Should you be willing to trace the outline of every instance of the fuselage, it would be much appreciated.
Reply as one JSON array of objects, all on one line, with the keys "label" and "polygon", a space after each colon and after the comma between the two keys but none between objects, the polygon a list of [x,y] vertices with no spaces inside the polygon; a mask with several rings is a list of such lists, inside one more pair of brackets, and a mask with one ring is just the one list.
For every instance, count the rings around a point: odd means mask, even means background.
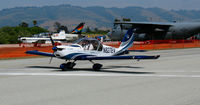
[{"label": "fuselage", "polygon": [[[139,41],[148,40],[155,40],[172,39],[186,39],[199,33],[200,33],[200,23],[198,22],[185,22],[181,23],[164,23],[171,26],[169,28],[165,30],[157,28],[154,28],[152,31],[151,27],[145,27],[145,29],[141,29],[143,30],[135,34],[135,40]],[[122,24],[115,24],[112,30],[108,35],[111,39],[112,40],[120,40],[122,39],[124,34],[126,33],[128,28],[131,28],[135,25],[126,24],[120,25]],[[136,22],[141,24],[145,23],[143,22]],[[150,24],[152,23],[150,22],[144,22]],[[133,27],[136,28],[137,28],[137,26]],[[162,23],[158,23],[161,24],[162,26]]]},{"label": "fuselage", "polygon": [[[51,36],[54,41],[59,42],[63,42],[76,40],[78,38],[78,34],[68,34],[63,31],[59,32],[61,33],[55,33]],[[44,43],[51,43],[51,42],[48,36],[44,36],[40,37],[41,36],[37,37],[23,37],[19,38],[20,41],[24,43],[33,43],[37,42]]]},{"label": "fuselage", "polygon": [[87,39],[82,39],[79,41],[73,44],[69,45],[64,45],[58,46],[56,47],[56,51],[54,53],[55,56],[60,58],[63,59],[74,59],[79,56],[79,57],[82,56],[80,57],[89,56],[111,56],[115,54],[116,54],[116,52],[120,49],[109,46],[101,44],[100,41],[99,41],[95,39],[89,39],[85,38]]}]

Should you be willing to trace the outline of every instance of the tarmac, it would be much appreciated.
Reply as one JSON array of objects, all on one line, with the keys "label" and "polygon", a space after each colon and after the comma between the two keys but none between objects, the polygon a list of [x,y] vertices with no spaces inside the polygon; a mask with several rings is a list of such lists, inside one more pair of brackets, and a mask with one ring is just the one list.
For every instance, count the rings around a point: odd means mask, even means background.
[{"label": "tarmac", "polygon": [[50,58],[34,58],[22,59],[4,60],[0,60],[0,105],[199,105],[200,101],[200,48],[192,48],[188,49],[164,50],[159,50],[144,52],[135,52],[130,54],[143,55],[162,55],[158,60],[145,60],[141,61],[131,60],[120,60],[94,61],[104,65],[101,71],[97,72],[92,70],[92,64],[88,61],[78,61],[74,69],[75,70],[62,71],[58,68],[61,63],[66,62],[55,58],[49,65]]}]

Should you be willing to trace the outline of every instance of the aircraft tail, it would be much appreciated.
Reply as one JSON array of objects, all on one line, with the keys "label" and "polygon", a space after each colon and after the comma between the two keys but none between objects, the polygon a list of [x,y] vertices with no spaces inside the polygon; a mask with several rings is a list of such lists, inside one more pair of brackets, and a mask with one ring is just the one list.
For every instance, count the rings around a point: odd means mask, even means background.
[{"label": "aircraft tail", "polygon": [[118,54],[123,52],[127,50],[129,50],[127,49],[133,46],[134,38],[134,28],[133,30],[132,28],[128,30],[123,39],[121,42],[119,49],[118,47],[118,52],[115,54]]},{"label": "aircraft tail", "polygon": [[82,31],[85,23],[83,22],[81,23],[70,33],[75,34],[81,34]]}]

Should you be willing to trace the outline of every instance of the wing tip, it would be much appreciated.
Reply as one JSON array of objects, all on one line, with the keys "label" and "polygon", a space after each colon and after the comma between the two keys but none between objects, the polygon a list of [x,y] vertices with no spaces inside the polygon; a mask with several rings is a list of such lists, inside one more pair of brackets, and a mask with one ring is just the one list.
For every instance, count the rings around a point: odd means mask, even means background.
[{"label": "wing tip", "polygon": [[161,56],[159,55],[157,55],[156,54],[155,59],[157,59]]}]

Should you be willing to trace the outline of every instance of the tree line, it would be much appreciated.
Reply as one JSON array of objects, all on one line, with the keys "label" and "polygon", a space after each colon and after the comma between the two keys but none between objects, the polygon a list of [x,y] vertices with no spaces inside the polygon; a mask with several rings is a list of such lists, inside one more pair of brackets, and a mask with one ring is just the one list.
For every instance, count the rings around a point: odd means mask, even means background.
[{"label": "tree line", "polygon": [[104,35],[108,33],[110,30],[101,30],[97,28],[91,29],[93,28],[87,27],[86,26],[85,32],[82,33],[87,34],[100,34]]},{"label": "tree line", "polygon": [[19,43],[18,38],[19,37],[28,37],[34,35],[32,34],[37,34],[45,32],[47,32],[49,31],[45,29],[37,26],[37,22],[35,19],[33,22],[34,27],[33,25],[33,27],[29,27],[29,24],[25,22],[20,23],[19,26],[13,27],[7,26],[0,28],[0,44],[14,44]]}]

